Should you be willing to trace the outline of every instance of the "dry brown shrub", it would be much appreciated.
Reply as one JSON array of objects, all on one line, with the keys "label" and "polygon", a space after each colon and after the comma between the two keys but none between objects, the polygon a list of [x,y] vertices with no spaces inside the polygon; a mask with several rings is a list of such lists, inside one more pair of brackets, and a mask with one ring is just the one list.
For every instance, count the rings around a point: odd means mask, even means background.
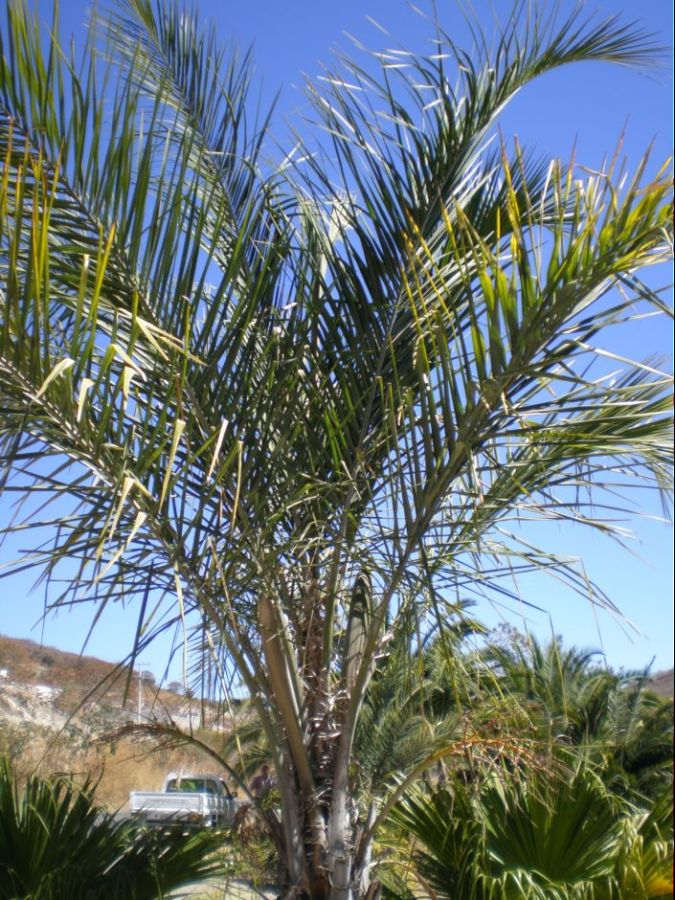
[{"label": "dry brown shrub", "polygon": [[206,770],[214,768],[202,753],[192,748],[160,748],[148,741],[127,737],[111,743],[93,739],[78,729],[70,726],[60,732],[31,725],[11,725],[0,722],[0,755],[7,755],[20,783],[31,773],[44,775],[68,774],[80,782],[89,778],[97,782],[96,797],[99,803],[111,810],[121,809],[127,804],[130,790],[159,790],[169,771]]},{"label": "dry brown shrub", "polygon": [[104,744],[97,747],[98,761],[101,767],[101,776],[97,790],[97,800],[108,808],[116,809],[126,804],[131,790],[160,790],[167,774],[172,771],[205,770],[210,767],[202,754],[191,748],[168,748],[154,746],[146,740],[124,738],[113,744]]}]

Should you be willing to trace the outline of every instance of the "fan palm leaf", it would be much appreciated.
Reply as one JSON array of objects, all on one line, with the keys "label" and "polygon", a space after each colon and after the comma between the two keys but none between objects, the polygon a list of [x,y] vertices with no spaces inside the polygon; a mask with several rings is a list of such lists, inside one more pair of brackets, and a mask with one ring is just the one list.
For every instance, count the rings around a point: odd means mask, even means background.
[{"label": "fan palm leaf", "polygon": [[87,898],[92,897],[140,900],[167,896],[170,890],[223,872],[223,861],[216,852],[221,846],[221,836],[204,833],[186,836],[180,832],[165,834],[145,830],[127,820],[118,819],[96,806],[93,800],[93,785],[86,783],[80,789],[64,778],[48,779],[30,776],[22,792],[14,779],[6,759],[0,766],[0,894],[4,897],[29,898],[33,900],[50,900],[57,897]]},{"label": "fan palm leaf", "polygon": [[649,813],[637,813],[609,794],[598,776],[581,763],[569,776],[532,769],[524,776],[498,778],[491,774],[475,793],[459,785],[431,792],[416,788],[395,808],[391,819],[413,840],[413,859],[423,893],[434,897],[551,898],[570,899],[666,896],[672,853],[668,798],[664,797]]}]

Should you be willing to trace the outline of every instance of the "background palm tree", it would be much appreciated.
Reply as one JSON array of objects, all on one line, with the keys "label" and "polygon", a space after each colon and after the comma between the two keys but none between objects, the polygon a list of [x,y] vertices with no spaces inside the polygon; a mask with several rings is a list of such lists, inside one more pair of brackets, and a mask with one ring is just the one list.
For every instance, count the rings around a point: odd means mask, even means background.
[{"label": "background palm tree", "polygon": [[597,652],[563,647],[558,637],[543,646],[533,637],[519,635],[508,645],[490,644],[482,655],[495,679],[483,684],[488,693],[496,687],[514,699],[518,699],[533,721],[543,726],[543,737],[584,749],[603,763],[605,774],[617,791],[658,796],[672,781],[672,701],[658,697],[648,689],[648,673],[618,673],[594,663]]},{"label": "background palm tree", "polygon": [[[350,813],[354,740],[377,659],[414,604],[419,621],[444,618],[439,596],[494,588],[508,572],[548,569],[578,588],[577,572],[567,561],[524,543],[508,522],[516,514],[561,516],[608,532],[601,487],[611,481],[669,484],[670,380],[651,365],[626,362],[612,378],[597,362],[594,339],[605,327],[631,320],[637,302],[662,311],[663,299],[639,280],[639,270],[669,257],[670,183],[665,170],[648,180],[646,160],[631,179],[615,168],[593,176],[488,141],[500,112],[512,96],[540,74],[577,60],[643,64],[655,57],[650,39],[618,22],[543,19],[517,4],[509,27],[490,43],[475,24],[476,51],[466,53],[438,23],[433,53],[393,67],[378,53],[363,66],[348,61],[311,94],[326,137],[320,148],[300,147],[277,169],[261,162],[268,122],[248,118],[249,59],[219,50],[214,33],[168,1],[119,0],[106,21],[95,24],[81,65],[57,44],[56,26],[45,36],[20,2],[10,4],[0,63],[0,270],[0,441],[5,491],[21,492],[13,528],[48,527],[53,539],[34,542],[25,564],[42,566],[53,602],[138,600],[135,654],[160,630],[181,623],[209,647],[225,684],[235,670],[255,707],[278,773],[283,817],[276,833],[291,893],[339,899],[366,889],[368,855],[378,817],[358,837]],[[155,611],[164,601],[172,611],[163,623]]]},{"label": "background palm tree", "polygon": [[630,796],[635,793],[656,799],[664,789],[672,791],[673,771],[673,700],[658,697],[648,688],[647,673],[643,672],[622,679],[616,690],[611,693],[601,728],[596,738],[596,743],[604,755],[607,772],[615,789]]}]

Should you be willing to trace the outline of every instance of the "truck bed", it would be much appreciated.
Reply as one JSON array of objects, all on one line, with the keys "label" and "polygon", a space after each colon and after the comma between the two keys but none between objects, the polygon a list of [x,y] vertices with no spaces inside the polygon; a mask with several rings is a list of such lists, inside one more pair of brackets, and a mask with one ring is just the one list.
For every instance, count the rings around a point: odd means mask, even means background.
[{"label": "truck bed", "polygon": [[130,795],[130,810],[132,815],[136,815],[154,823],[167,823],[175,821],[183,824],[205,827],[231,824],[239,804],[235,796],[229,791],[222,778],[216,775],[195,774],[179,775],[171,773],[165,780],[162,791],[133,791]]},{"label": "truck bed", "polygon": [[227,821],[228,804],[218,803],[216,799],[203,794],[150,792],[132,792],[130,800],[130,806],[132,814],[140,814],[150,821],[166,822],[173,820],[197,824],[209,825]]}]

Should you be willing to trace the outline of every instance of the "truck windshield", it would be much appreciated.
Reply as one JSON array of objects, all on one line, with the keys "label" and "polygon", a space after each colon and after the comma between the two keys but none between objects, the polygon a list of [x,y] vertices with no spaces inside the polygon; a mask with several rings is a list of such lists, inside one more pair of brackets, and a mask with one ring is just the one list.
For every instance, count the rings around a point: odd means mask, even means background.
[{"label": "truck windshield", "polygon": [[184,778],[179,781],[175,779],[171,779],[168,783],[166,788],[167,792],[198,793],[217,794],[218,792],[216,785],[212,780],[208,780],[195,778]]}]

